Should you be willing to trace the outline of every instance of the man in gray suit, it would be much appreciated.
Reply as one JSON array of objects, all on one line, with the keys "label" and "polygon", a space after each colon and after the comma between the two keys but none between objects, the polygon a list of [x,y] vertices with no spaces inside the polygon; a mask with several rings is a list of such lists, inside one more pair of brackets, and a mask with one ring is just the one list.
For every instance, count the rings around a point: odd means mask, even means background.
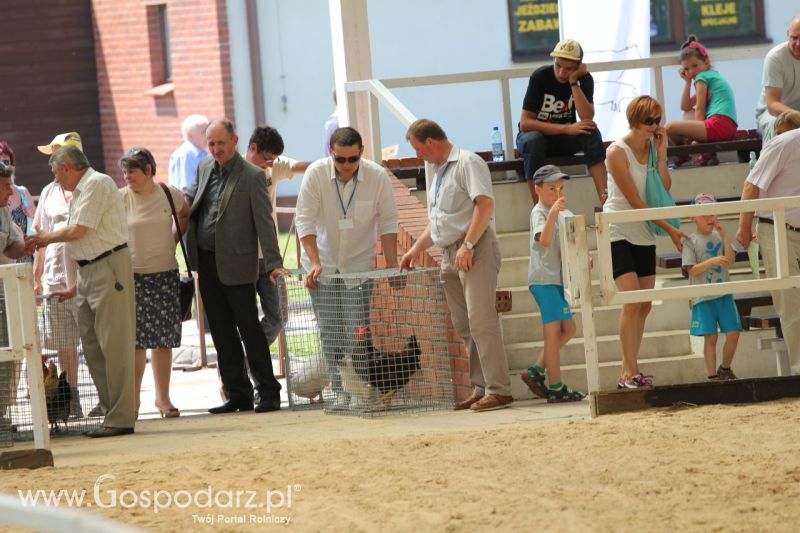
[{"label": "man in gray suit", "polygon": [[255,409],[258,413],[280,409],[280,385],[274,376],[268,343],[258,320],[255,285],[258,274],[258,246],[263,250],[265,271],[270,274],[271,282],[286,272],[283,267],[269,201],[262,170],[242,158],[236,151],[237,139],[232,121],[221,119],[211,123],[206,132],[210,157],[203,160],[198,167],[197,178],[185,195],[191,207],[187,242],[190,261],[198,272],[201,297],[204,301],[212,337],[217,350],[220,375],[228,400],[221,406],[209,409],[212,414],[253,410],[253,386],[247,376],[244,359],[246,352],[247,362],[262,401]]}]

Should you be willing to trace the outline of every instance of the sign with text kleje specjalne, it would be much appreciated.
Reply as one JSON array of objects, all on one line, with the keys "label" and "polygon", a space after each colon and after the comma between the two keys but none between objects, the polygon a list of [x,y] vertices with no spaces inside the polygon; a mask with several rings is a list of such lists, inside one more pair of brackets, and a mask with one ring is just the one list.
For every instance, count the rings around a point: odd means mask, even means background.
[{"label": "sign with text kleje specjalne", "polygon": [[755,2],[751,0],[718,1],[714,0],[684,0],[686,34],[695,34],[701,41],[713,38],[755,36],[759,34],[756,24]]}]

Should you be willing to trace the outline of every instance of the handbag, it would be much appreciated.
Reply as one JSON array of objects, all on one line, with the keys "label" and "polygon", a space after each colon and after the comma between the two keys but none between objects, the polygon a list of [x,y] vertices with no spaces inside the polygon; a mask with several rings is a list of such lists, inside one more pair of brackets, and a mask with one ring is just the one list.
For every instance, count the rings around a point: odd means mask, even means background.
[{"label": "handbag", "polygon": [[167,197],[170,207],[175,226],[178,229],[179,237],[178,241],[184,257],[188,275],[180,277],[179,286],[180,314],[182,321],[186,321],[192,318],[192,302],[194,298],[195,290],[195,284],[186,250],[184,245],[175,207],[174,203],[168,188],[163,182],[159,184]]},{"label": "handbag", "polygon": [[[649,207],[670,207],[676,205],[671,193],[665,189],[657,167],[657,156],[654,142],[651,138],[647,168],[645,201]],[[651,221],[647,221],[648,228],[653,235],[658,236],[666,236],[669,234],[663,228]],[[680,218],[663,219],[670,225],[677,229],[680,229]]]}]

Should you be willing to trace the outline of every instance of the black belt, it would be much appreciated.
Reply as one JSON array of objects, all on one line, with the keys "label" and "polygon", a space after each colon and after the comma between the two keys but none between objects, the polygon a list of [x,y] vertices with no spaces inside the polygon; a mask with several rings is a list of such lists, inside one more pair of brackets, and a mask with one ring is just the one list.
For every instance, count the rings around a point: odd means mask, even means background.
[{"label": "black belt", "polygon": [[98,261],[105,258],[109,256],[115,252],[125,248],[129,245],[126,243],[124,243],[102,253],[96,257],[92,259],[86,260],[76,260],[78,266],[83,267]]},{"label": "black belt", "polygon": [[[768,223],[766,224],[774,225],[774,220],[769,218],[759,216],[757,218],[759,222]],[[784,225],[788,229],[796,232],[800,232],[800,227],[790,225],[788,223]]]}]

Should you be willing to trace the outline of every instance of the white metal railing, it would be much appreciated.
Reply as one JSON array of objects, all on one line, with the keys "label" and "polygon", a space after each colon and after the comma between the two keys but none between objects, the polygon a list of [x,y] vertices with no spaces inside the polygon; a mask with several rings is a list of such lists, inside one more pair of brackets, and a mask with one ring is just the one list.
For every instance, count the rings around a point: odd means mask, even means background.
[{"label": "white metal railing", "polygon": [[[539,63],[531,63],[515,68],[498,70],[372,80],[351,81],[344,84],[348,96],[349,124],[356,124],[357,104],[356,94],[365,93],[369,95],[367,101],[370,126],[370,131],[361,133],[370,140],[373,148],[373,158],[379,158],[381,153],[380,120],[380,107],[383,106],[397,118],[406,128],[417,118],[389,89],[493,81],[497,80],[502,102],[504,136],[506,159],[512,159],[514,154],[516,125],[513,116],[509,82],[513,79],[528,78],[534,70],[540,66],[550,64],[550,60]],[[653,69],[655,97],[665,108],[663,73],[664,67],[672,67],[680,64],[677,54],[671,54],[648,58],[589,63],[589,70],[593,73],[647,68]],[[712,50],[713,63],[763,58],[770,46],[763,46],[722,48]],[[521,109],[521,102],[517,107]]]},{"label": "white metal railing", "polygon": [[[31,263],[0,265],[0,290],[5,300],[5,310],[0,309],[0,320],[5,320],[6,324],[0,324],[0,328],[7,328],[7,344],[0,347],[0,362],[10,362],[18,364],[25,360],[27,378],[30,395],[35,448],[49,448],[49,430],[45,400],[42,368],[36,319],[36,307],[33,286],[33,273]],[[15,376],[17,372],[12,371],[8,386],[12,390],[0,390],[0,394],[11,396],[13,404],[17,390]]]},{"label": "white metal railing", "polygon": [[[617,212],[595,213],[598,256],[593,268],[598,271],[599,288],[592,287],[589,269],[589,253],[587,241],[587,227],[584,215],[574,215],[566,211],[559,215],[560,235],[564,265],[564,285],[571,304],[581,306],[588,388],[591,393],[599,390],[599,361],[597,351],[597,341],[593,319],[595,302],[605,305],[624,304],[671,299],[688,299],[699,296],[735,294],[800,287],[800,276],[789,276],[788,250],[785,217],[785,209],[800,208],[800,196],[659,208],[635,209]],[[657,288],[627,291],[618,291],[613,279],[611,248],[609,225],[613,223],[625,223],[681,217],[749,212],[755,211],[773,211],[775,225],[775,246],[777,273],[776,277],[702,285]]]}]

